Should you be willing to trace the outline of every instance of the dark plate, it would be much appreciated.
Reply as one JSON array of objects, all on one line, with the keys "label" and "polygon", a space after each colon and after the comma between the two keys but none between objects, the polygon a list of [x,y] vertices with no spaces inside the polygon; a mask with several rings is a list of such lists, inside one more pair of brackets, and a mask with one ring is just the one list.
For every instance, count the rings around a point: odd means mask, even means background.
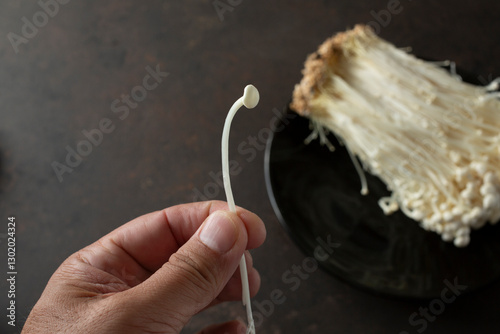
[{"label": "dark plate", "polygon": [[[445,280],[467,286],[466,293],[496,281],[500,276],[500,224],[487,226],[472,232],[469,247],[458,249],[451,243],[443,242],[437,234],[423,230],[417,223],[399,211],[389,216],[385,215],[377,204],[378,199],[389,194],[385,186],[378,178],[367,173],[370,194],[366,196],[360,195],[360,181],[347,152],[333,136],[328,137],[337,149],[333,153],[315,141],[306,146],[303,141],[311,132],[308,119],[297,116],[292,119],[287,118],[285,126],[274,132],[267,144],[265,166],[268,192],[275,211],[281,223],[306,256],[315,256],[321,266],[328,272],[348,283],[375,293],[395,297],[425,299],[439,297],[447,286]],[[327,257],[323,250],[333,250],[333,254]],[[325,246],[328,241],[339,245]]]}]

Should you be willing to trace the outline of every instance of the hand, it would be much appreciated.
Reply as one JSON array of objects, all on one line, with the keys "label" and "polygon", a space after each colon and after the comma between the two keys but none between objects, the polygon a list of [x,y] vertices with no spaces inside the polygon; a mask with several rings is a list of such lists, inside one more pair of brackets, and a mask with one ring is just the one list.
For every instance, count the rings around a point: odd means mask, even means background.
[{"label": "hand", "polygon": [[[107,333],[179,333],[192,316],[211,306],[224,301],[241,300],[241,282],[238,267],[241,256],[245,254],[247,262],[251,295],[255,295],[260,285],[260,276],[253,267],[250,255],[244,250],[258,247],[263,243],[266,233],[263,222],[254,214],[238,207],[237,214],[227,211],[227,203],[213,201],[180,205],[139,217],[113,231],[96,242],[72,255],[58,268],[49,281],[41,297],[28,317],[22,333],[73,333]],[[235,321],[208,327],[201,333],[241,333],[242,323]]]}]

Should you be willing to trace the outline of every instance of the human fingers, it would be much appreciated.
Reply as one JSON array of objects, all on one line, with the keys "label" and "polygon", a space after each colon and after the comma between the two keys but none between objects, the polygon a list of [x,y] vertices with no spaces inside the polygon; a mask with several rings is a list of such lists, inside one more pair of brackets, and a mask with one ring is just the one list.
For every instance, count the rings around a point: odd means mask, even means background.
[{"label": "human fingers", "polygon": [[[174,253],[191,238],[210,214],[218,210],[227,209],[227,203],[220,201],[210,201],[206,202],[191,203],[179,205],[139,217],[117,229],[101,239],[100,243],[109,248],[119,247],[144,268],[152,273],[158,270],[170,257]],[[265,227],[261,219],[250,211],[237,207],[237,216],[243,222],[248,238],[246,248],[250,250],[261,245],[265,239],[266,233]]]},{"label": "human fingers", "polygon": [[135,307],[150,318],[154,315],[158,316],[157,322],[169,319],[167,327],[180,330],[192,317],[215,300],[232,276],[239,264],[242,255],[247,247],[248,235],[247,229],[244,223],[237,214],[227,211],[217,211],[210,214],[194,235],[171,256],[168,261],[149,278],[141,284],[127,291],[122,295],[126,303],[133,302]]}]

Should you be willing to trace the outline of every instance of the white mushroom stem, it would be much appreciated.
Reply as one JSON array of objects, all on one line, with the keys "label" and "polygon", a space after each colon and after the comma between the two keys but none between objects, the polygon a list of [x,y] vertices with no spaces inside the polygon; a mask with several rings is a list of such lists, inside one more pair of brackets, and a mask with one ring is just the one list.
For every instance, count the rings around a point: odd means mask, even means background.
[{"label": "white mushroom stem", "polygon": [[[222,167],[224,187],[229,208],[230,211],[236,213],[236,209],[231,187],[229,169],[229,140],[230,128],[232,120],[237,111],[244,105],[246,108],[251,109],[257,105],[259,101],[259,91],[252,85],[247,85],[244,90],[244,95],[235,102],[229,111],[224,124],[221,149],[222,153]],[[247,317],[248,323],[247,334],[255,334],[255,328],[251,306],[248,275],[245,256],[243,255],[240,261],[240,271],[242,283],[242,301],[244,306],[246,306]]]}]

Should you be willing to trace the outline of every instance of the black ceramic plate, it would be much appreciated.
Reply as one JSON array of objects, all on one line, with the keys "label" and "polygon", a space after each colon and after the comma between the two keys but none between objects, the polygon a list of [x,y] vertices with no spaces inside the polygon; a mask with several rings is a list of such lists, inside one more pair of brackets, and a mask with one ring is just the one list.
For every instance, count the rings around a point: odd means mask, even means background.
[{"label": "black ceramic plate", "polygon": [[[500,224],[487,226],[471,233],[471,244],[465,248],[457,248],[451,243],[443,242],[437,234],[423,230],[417,223],[399,211],[389,216],[385,215],[378,205],[378,199],[389,194],[385,186],[378,178],[367,174],[370,193],[366,196],[360,195],[360,181],[346,150],[331,135],[330,139],[337,151],[331,152],[316,141],[305,146],[304,139],[310,134],[309,121],[298,116],[287,118],[285,128],[279,128],[268,141],[265,162],[267,186],[270,198],[278,218],[295,242],[307,256],[316,256],[320,265],[330,273],[351,284],[385,296],[425,299],[439,297],[446,285],[445,280],[467,286],[466,293],[497,280],[500,276]],[[326,259],[326,255],[321,249],[329,250],[325,245],[329,240],[333,254]]]}]

